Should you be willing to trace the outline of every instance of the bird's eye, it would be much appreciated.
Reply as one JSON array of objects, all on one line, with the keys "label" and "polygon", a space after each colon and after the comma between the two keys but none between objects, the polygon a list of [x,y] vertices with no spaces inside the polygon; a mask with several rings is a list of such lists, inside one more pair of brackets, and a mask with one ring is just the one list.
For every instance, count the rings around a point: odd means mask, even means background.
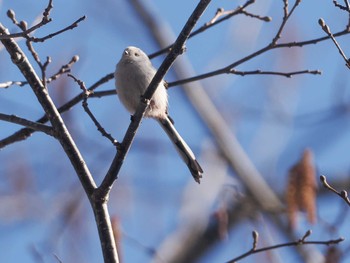
[{"label": "bird's eye", "polygon": [[135,52],[135,56],[138,57],[139,55],[139,53]]}]

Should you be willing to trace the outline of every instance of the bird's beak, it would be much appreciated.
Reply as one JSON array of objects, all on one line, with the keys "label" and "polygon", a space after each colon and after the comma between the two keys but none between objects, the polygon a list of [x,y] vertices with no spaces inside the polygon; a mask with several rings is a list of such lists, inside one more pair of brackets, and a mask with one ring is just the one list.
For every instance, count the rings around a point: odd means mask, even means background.
[{"label": "bird's beak", "polygon": [[126,50],[124,50],[124,55],[127,55],[128,57],[129,53],[127,50]]}]

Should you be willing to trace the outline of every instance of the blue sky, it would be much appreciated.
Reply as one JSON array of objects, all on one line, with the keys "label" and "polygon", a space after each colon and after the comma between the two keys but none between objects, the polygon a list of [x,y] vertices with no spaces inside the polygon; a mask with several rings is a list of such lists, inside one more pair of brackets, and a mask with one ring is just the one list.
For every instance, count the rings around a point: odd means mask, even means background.
[{"label": "blue sky", "polygon": [[[329,41],[300,48],[286,48],[271,51],[239,66],[237,70],[266,70],[287,72],[308,69],[322,70],[322,75],[299,75],[289,79],[277,76],[248,76],[222,75],[207,79],[201,82],[253,163],[278,195],[283,195],[288,170],[299,158],[304,148],[309,147],[313,150],[318,171],[328,177],[329,181],[348,178],[349,164],[348,151],[350,145],[348,109],[349,89],[348,71],[333,44]],[[101,262],[101,257],[97,234],[91,210],[70,164],[57,143],[47,136],[37,133],[26,141],[14,144],[0,151],[0,196],[0,247],[4,248],[0,256],[1,262],[36,262],[34,250],[47,262],[57,262],[53,255],[57,255],[63,262]],[[122,252],[125,262],[148,262],[151,258],[144,247],[158,248],[167,236],[182,223],[181,210],[184,206],[184,192],[188,189],[200,191],[169,141],[155,121],[148,120],[143,121],[111,196],[110,213],[120,219],[124,235]],[[55,1],[51,14],[53,22],[36,31],[36,36],[42,36],[65,27],[83,15],[88,17],[77,28],[35,46],[42,60],[51,55],[52,62],[48,69],[49,75],[55,72],[75,54],[81,58],[72,68],[72,73],[89,86],[107,74],[113,72],[124,48],[130,45],[138,46],[149,54],[159,49],[127,1],[63,1]],[[252,13],[273,17],[269,23],[242,16],[227,21],[188,41],[186,55],[198,75],[227,65],[267,45],[281,23],[283,2],[267,0],[256,3],[247,9]],[[211,172],[210,176],[223,174],[240,185],[234,174],[220,158],[211,135],[178,86],[169,90],[170,112],[179,131],[193,149],[204,169]],[[110,143],[100,135],[79,104],[63,116],[97,182],[101,180],[116,152]],[[281,42],[308,40],[325,35],[316,21],[322,16],[333,32],[343,30],[347,22],[346,14],[333,6],[332,1],[302,1],[282,35]],[[198,262],[222,262],[249,249],[251,243],[250,236],[252,229],[258,228],[264,236],[273,235],[271,243],[279,243],[286,240],[263,214],[256,220],[247,220],[232,229],[228,240],[213,249]],[[118,140],[122,139],[129,123],[129,115],[114,95],[98,99],[89,99],[90,107],[103,126]],[[0,91],[0,113],[12,113],[34,120],[42,116],[42,111],[29,87],[14,87]],[[175,35],[180,31],[197,2],[193,1],[176,1],[150,0],[145,2],[163,24],[170,27]],[[346,235],[349,229],[345,223],[334,235],[325,228],[344,207],[334,195],[327,199],[322,196],[318,201],[319,212],[322,218],[317,225],[311,226],[302,220],[297,232],[302,233],[310,227],[314,230],[313,238],[322,240]],[[6,16],[6,11],[12,8],[20,20],[25,19],[30,26],[46,6],[46,2],[10,1],[0,1],[0,22],[12,32],[19,31]],[[64,76],[48,88],[57,106],[80,92],[72,80]],[[4,50],[0,50],[0,82],[23,79]],[[198,27],[210,20],[218,7],[230,10],[245,1],[213,1],[199,22]],[[2,139],[20,127],[2,122],[0,132]],[[70,221],[66,223],[63,213],[72,200],[78,200]],[[297,262],[293,248],[274,253],[280,256],[291,256],[291,262]],[[338,39],[346,53],[350,37],[344,36]],[[18,190],[15,186],[28,174],[24,189]],[[212,214],[218,204],[214,197],[207,213]],[[102,86],[100,90],[114,89],[114,80]],[[176,79],[171,70],[166,77],[169,82]],[[152,60],[157,68],[164,57]],[[19,40],[21,47],[27,52],[23,41]],[[253,257],[244,262],[255,262]],[[236,248],[237,242],[245,243]],[[347,248],[350,244],[346,243],[341,248]],[[348,256],[343,262],[350,262]]]}]

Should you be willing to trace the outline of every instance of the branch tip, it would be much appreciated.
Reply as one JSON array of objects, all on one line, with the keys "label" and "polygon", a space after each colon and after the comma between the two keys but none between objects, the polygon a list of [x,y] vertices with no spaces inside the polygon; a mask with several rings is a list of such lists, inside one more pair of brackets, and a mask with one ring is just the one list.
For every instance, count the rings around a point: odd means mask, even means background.
[{"label": "branch tip", "polygon": [[10,8],[7,12],[7,15],[13,22],[16,21],[15,16],[15,12],[11,9]]},{"label": "branch tip", "polygon": [[255,229],[253,232],[252,230],[253,243],[252,250],[256,250],[256,249],[258,242],[259,238],[259,234]]},{"label": "branch tip", "polygon": [[312,234],[312,230],[308,230],[300,240],[301,243],[304,243],[307,237],[308,237]]}]

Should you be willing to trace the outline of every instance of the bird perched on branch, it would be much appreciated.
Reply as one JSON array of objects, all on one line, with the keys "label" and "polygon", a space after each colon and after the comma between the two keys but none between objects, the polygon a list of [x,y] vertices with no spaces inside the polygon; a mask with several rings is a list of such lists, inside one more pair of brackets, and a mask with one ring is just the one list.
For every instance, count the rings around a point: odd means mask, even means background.
[{"label": "bird perched on branch", "polygon": [[[124,50],[121,58],[116,67],[115,76],[117,93],[120,100],[127,110],[132,114],[134,114],[142,97],[150,83],[156,72],[156,71],[148,57],[142,50],[136,47],[130,46]],[[202,176],[203,171],[190,148],[182,138],[175,128],[172,120],[168,114],[168,97],[166,87],[166,82],[163,80],[159,85],[156,90],[145,113],[145,117],[150,117],[156,119],[170,138],[184,162],[186,163],[195,181],[199,183]]]}]

